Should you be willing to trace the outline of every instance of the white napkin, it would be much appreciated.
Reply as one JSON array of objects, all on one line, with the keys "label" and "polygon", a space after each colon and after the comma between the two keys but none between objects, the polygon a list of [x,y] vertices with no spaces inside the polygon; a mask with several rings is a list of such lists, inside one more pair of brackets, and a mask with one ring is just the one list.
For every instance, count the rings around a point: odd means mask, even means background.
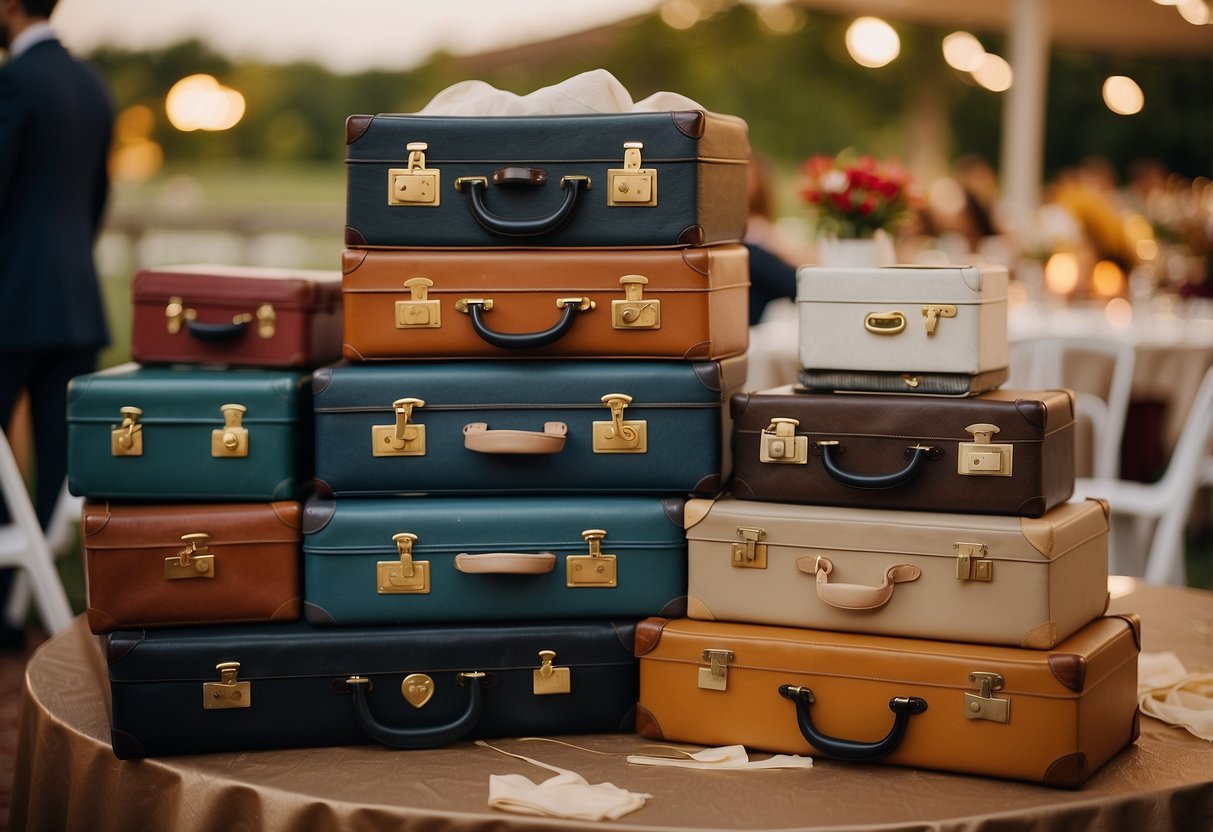
[{"label": "white napkin", "polygon": [[733,745],[724,747],[708,748],[689,754],[685,760],[659,756],[631,755],[627,757],[627,762],[639,765],[664,766],[684,768],[716,770],[741,770],[803,768],[813,767],[811,758],[794,755],[775,755],[764,760],[750,761],[743,745]]},{"label": "white napkin", "polygon": [[1213,742],[1213,672],[1190,673],[1174,653],[1143,653],[1139,655],[1138,676],[1138,700],[1142,713],[1173,725],[1183,727],[1194,735]]},{"label": "white napkin", "polygon": [[626,88],[606,69],[596,69],[579,74],[557,84],[539,89],[522,96],[496,88],[483,81],[471,80],[457,83],[439,92],[418,114],[423,115],[498,116],[548,115],[631,112],[655,112],[704,108],[693,100],[679,94],[665,91],[657,92],[639,102],[634,102]]}]

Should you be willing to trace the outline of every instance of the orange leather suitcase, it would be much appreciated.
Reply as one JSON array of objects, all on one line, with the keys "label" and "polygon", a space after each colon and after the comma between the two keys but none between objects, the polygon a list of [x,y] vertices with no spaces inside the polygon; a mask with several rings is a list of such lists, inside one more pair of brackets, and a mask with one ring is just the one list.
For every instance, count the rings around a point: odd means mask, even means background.
[{"label": "orange leather suitcase", "polygon": [[1078,788],[1101,766],[1138,736],[1136,684],[1141,625],[1135,615],[1101,617],[1048,651],[790,628],[650,617],[638,625],[635,644],[641,667],[637,733],[653,739],[717,746],[741,744],[754,749],[925,768],[1038,782],[1054,787]]},{"label": "orange leather suitcase", "polygon": [[364,361],[421,358],[504,357],[627,358],[714,360],[744,353],[748,345],[748,251],[739,244],[687,249],[457,250],[440,251],[412,249],[346,250],[343,256],[345,357]]}]

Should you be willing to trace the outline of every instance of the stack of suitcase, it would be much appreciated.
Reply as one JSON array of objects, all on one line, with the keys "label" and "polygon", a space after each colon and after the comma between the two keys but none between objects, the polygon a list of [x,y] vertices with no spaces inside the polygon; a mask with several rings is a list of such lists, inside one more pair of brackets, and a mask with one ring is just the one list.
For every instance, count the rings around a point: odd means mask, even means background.
[{"label": "stack of suitcase", "polygon": [[[348,224],[343,264],[344,362],[315,370],[311,387],[315,491],[303,507],[303,621],[289,626],[122,630],[108,638],[116,754],[126,756],[369,742],[409,749],[474,737],[632,731],[639,683],[633,636],[637,619],[685,609],[686,553],[682,508],[687,496],[717,494],[728,473],[728,399],[744,376],[748,266],[744,246],[747,129],[739,119],[696,111],[575,117],[489,118],[354,116],[348,120]],[[167,708],[190,719],[156,720]]]},{"label": "stack of suitcase", "polygon": [[802,268],[799,275],[801,385],[733,397],[735,476],[728,498],[688,502],[689,594],[687,618],[650,618],[637,629],[637,652],[642,662],[638,731],[648,737],[716,745],[728,744],[1028,780],[1074,789],[1136,736],[1137,620],[1107,616],[1107,505],[1099,501],[1068,502],[1074,483],[1072,395],[1067,391],[998,390],[1006,374],[1006,272],[975,267],[846,269]]}]

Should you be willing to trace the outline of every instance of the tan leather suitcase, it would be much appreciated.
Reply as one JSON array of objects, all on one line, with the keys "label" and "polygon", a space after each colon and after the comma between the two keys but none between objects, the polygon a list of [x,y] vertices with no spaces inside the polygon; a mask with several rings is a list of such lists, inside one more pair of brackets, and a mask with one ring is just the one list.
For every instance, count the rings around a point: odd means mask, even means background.
[{"label": "tan leather suitcase", "polygon": [[688,501],[684,514],[689,552],[689,618],[743,622],[1049,649],[1103,613],[1107,605],[1108,506],[1097,499],[1065,503],[1037,518],[828,507],[725,499]]},{"label": "tan leather suitcase", "polygon": [[651,739],[717,746],[741,744],[748,748],[861,762],[876,762],[1038,782],[1054,787],[1077,788],[1139,734],[1136,689],[1140,633],[1137,615],[1101,617],[1049,651],[744,624],[648,618],[636,628],[636,651],[641,663],[637,732]]},{"label": "tan leather suitcase", "polygon": [[1068,390],[1032,391],[997,390],[966,398],[882,394],[797,392],[790,386],[736,395],[730,400],[734,424],[735,476],[731,491],[737,498],[810,504],[1036,517],[1069,499],[1074,490],[1074,395]]},{"label": "tan leather suitcase", "polygon": [[503,357],[651,358],[709,360],[743,354],[748,345],[748,253],[743,245],[726,245],[682,250],[634,249],[529,250],[345,250],[343,257],[344,282],[345,357],[363,361],[418,358]]},{"label": "tan leather suitcase", "polygon": [[294,620],[301,615],[301,504],[297,502],[146,505],[88,501],[82,510],[82,529],[87,587],[87,621],[94,634],[121,629]]}]

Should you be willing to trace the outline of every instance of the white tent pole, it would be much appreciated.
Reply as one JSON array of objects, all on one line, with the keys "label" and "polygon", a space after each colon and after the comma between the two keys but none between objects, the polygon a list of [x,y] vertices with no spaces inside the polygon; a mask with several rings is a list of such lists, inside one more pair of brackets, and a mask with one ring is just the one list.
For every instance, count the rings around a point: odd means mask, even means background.
[{"label": "white tent pole", "polygon": [[1012,68],[1013,83],[1004,100],[1002,131],[1001,163],[1005,218],[1011,230],[1020,231],[1030,222],[1040,205],[1043,176],[1044,123],[1049,55],[1048,0],[1013,0],[1009,33],[1009,62]]}]

